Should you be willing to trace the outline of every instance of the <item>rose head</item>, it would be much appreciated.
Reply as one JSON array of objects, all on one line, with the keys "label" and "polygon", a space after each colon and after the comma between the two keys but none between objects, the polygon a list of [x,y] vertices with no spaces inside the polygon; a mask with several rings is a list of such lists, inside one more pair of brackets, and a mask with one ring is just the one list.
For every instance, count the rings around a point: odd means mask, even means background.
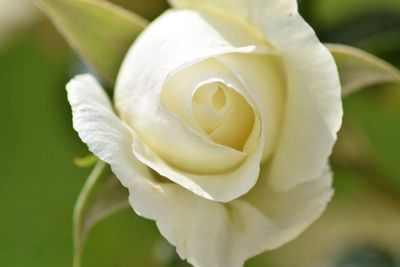
[{"label": "rose head", "polygon": [[242,266],[246,259],[267,250],[276,248],[296,237],[321,214],[332,195],[331,182],[328,160],[340,126],[342,114],[338,73],[332,56],[297,12],[296,0],[257,0],[176,0],[171,2],[174,8],[164,13],[145,30],[130,49],[120,70],[114,96],[116,112],[102,89],[90,75],[77,76],[67,86],[69,100],[72,106],[74,127],[92,152],[110,165],[122,184],[130,190],[130,204],[139,215],[155,220],[163,236],[176,247],[179,255],[194,265],[202,267]]}]

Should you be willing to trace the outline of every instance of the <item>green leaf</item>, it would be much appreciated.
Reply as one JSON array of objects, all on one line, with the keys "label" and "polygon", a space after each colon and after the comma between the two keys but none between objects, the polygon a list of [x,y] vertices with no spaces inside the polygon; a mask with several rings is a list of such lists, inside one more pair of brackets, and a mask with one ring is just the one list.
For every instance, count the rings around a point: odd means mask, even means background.
[{"label": "green leaf", "polygon": [[90,65],[107,81],[113,84],[122,61],[127,51],[135,39],[146,26],[148,21],[118,6],[105,1],[95,0],[37,0],[38,5],[51,19],[61,33],[82,58]]},{"label": "green leaf", "polygon": [[120,183],[113,174],[109,166],[103,162],[99,161],[94,168],[86,182],[79,196],[74,210],[73,221],[74,256],[73,265],[75,267],[79,267],[81,263],[81,258],[86,240],[90,231],[95,224],[107,217],[121,210],[129,207],[128,198],[128,192]]},{"label": "green leaf", "polygon": [[396,82],[400,83],[400,73],[399,69],[380,59],[368,53],[353,47],[337,44],[326,44],[335,59],[339,72],[342,88],[342,95],[346,96],[358,90],[368,86],[388,82]]}]

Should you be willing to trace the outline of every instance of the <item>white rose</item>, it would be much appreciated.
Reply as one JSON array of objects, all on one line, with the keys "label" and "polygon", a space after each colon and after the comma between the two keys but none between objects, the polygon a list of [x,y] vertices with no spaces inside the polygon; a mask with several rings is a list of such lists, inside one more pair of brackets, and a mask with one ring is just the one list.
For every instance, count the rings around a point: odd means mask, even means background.
[{"label": "white rose", "polygon": [[130,190],[130,204],[139,215],[154,220],[163,236],[176,247],[180,257],[199,267],[229,267],[242,266],[245,260],[266,250],[274,249],[293,239],[321,215],[332,195],[331,178],[328,161],[342,118],[339,77],[335,63],[330,53],[318,40],[314,32],[298,14],[295,0],[173,0],[173,8],[164,13],[145,30],[132,46],[120,70],[114,97],[116,114],[103,89],[90,75],[77,76],[67,86],[69,100],[72,106],[74,127],[92,152],[110,165],[122,184]]}]

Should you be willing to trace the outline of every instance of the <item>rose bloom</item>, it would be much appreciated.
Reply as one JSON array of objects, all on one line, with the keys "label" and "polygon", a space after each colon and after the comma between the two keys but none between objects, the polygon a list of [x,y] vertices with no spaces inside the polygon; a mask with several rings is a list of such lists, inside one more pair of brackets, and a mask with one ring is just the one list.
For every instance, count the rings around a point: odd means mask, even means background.
[{"label": "rose bloom", "polygon": [[327,162],[341,124],[342,112],[339,77],[333,57],[317,38],[314,32],[298,13],[295,0],[173,0],[171,8],[148,26],[131,47],[120,70],[114,94],[115,111],[104,91],[92,76],[86,75],[77,76],[67,85],[68,97],[72,107],[74,127],[92,152],[102,160],[110,164],[114,173],[130,193],[129,201],[138,215],[154,220],[163,236],[176,247],[178,255],[197,267],[231,267],[242,266],[245,260],[266,250],[272,250],[293,239],[321,215],[332,195],[332,175]]}]

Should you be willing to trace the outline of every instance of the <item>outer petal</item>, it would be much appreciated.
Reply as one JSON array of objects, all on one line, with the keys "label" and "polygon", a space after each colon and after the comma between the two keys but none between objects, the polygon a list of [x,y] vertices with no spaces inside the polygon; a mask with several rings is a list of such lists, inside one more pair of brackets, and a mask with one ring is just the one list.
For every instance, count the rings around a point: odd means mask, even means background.
[{"label": "outer petal", "polygon": [[200,198],[176,185],[158,185],[150,183],[144,183],[131,189],[130,202],[139,215],[155,220],[160,231],[165,238],[176,247],[181,258],[198,267],[240,267],[248,257],[253,256],[255,251],[260,252],[259,248],[263,243],[265,238],[272,238],[269,236],[279,230],[257,210],[245,202],[237,200],[228,204],[222,204]]},{"label": "outer petal", "polygon": [[321,176],[311,181],[305,182],[298,186],[286,192],[281,192],[277,191],[269,184],[265,178],[268,174],[268,167],[264,168],[260,176],[259,182],[249,194],[245,195],[242,199],[255,207],[272,221],[279,227],[280,232],[274,236],[273,240],[265,245],[265,250],[272,250],[290,241],[295,238],[300,234],[323,213],[328,203],[333,195],[332,182],[332,174],[329,167],[325,166],[325,170]]},{"label": "outer petal", "polygon": [[171,0],[172,4],[177,7],[197,9],[205,13],[215,12],[223,16],[231,16],[232,21],[238,19],[256,29],[269,41],[280,50],[287,80],[287,98],[284,122],[281,135],[271,167],[270,181],[274,187],[280,190],[288,190],[303,182],[317,179],[323,171],[326,165],[341,124],[342,110],[340,94],[340,83],[335,63],[329,51],[320,43],[312,29],[301,17],[297,12],[296,1],[254,0]]},{"label": "outer petal", "polygon": [[[198,175],[203,174],[203,180],[207,179],[207,173],[218,173],[209,178],[208,184],[213,188],[221,188],[225,181],[225,175],[217,175],[232,169],[237,165],[238,161],[227,160],[227,158],[241,158],[236,156],[237,152],[230,148],[206,141],[169,112],[161,102],[162,87],[167,77],[180,69],[207,58],[225,53],[235,52],[242,53],[266,53],[270,51],[267,43],[254,34],[242,24],[233,25],[223,18],[207,15],[202,15],[194,11],[168,11],[149,26],[133,45],[124,62],[118,78],[115,94],[116,105],[122,119],[129,124],[148,149],[167,163],[164,167],[169,169],[168,173],[155,170],[169,178],[175,173],[174,168]],[[244,178],[248,179],[248,183],[242,183],[241,191],[235,190],[239,187],[221,189],[218,197],[204,187],[205,195],[198,190],[192,190],[197,194],[220,201],[226,201],[238,197],[246,192],[251,188],[258,177],[259,163],[246,165],[250,169]],[[196,172],[199,166],[216,166],[224,168],[224,172],[208,172],[206,168],[203,173]],[[189,189],[193,188],[180,183],[181,179],[171,179]]]},{"label": "outer petal", "polygon": [[239,267],[243,265],[245,260],[264,251],[276,248],[296,237],[310,224],[320,216],[332,194],[331,186],[331,173],[328,172],[318,179],[304,184],[288,192],[280,193],[275,191],[266,184],[251,192],[248,197],[223,204],[199,197],[174,184],[164,184],[148,182],[139,183],[134,187],[130,188],[130,203],[138,214],[147,218],[155,220],[160,231],[165,238],[176,247],[179,255],[195,266],[200,267]]},{"label": "outer petal", "polygon": [[107,96],[93,76],[89,75],[79,75],[70,81],[67,86],[68,98],[72,108],[73,118],[73,127],[78,133],[82,141],[88,145],[90,151],[102,160],[110,164],[114,173],[125,187],[130,187],[138,181],[152,179],[152,175],[149,169],[135,158],[131,150],[132,142],[132,133],[123,124],[113,111],[111,104]]}]

